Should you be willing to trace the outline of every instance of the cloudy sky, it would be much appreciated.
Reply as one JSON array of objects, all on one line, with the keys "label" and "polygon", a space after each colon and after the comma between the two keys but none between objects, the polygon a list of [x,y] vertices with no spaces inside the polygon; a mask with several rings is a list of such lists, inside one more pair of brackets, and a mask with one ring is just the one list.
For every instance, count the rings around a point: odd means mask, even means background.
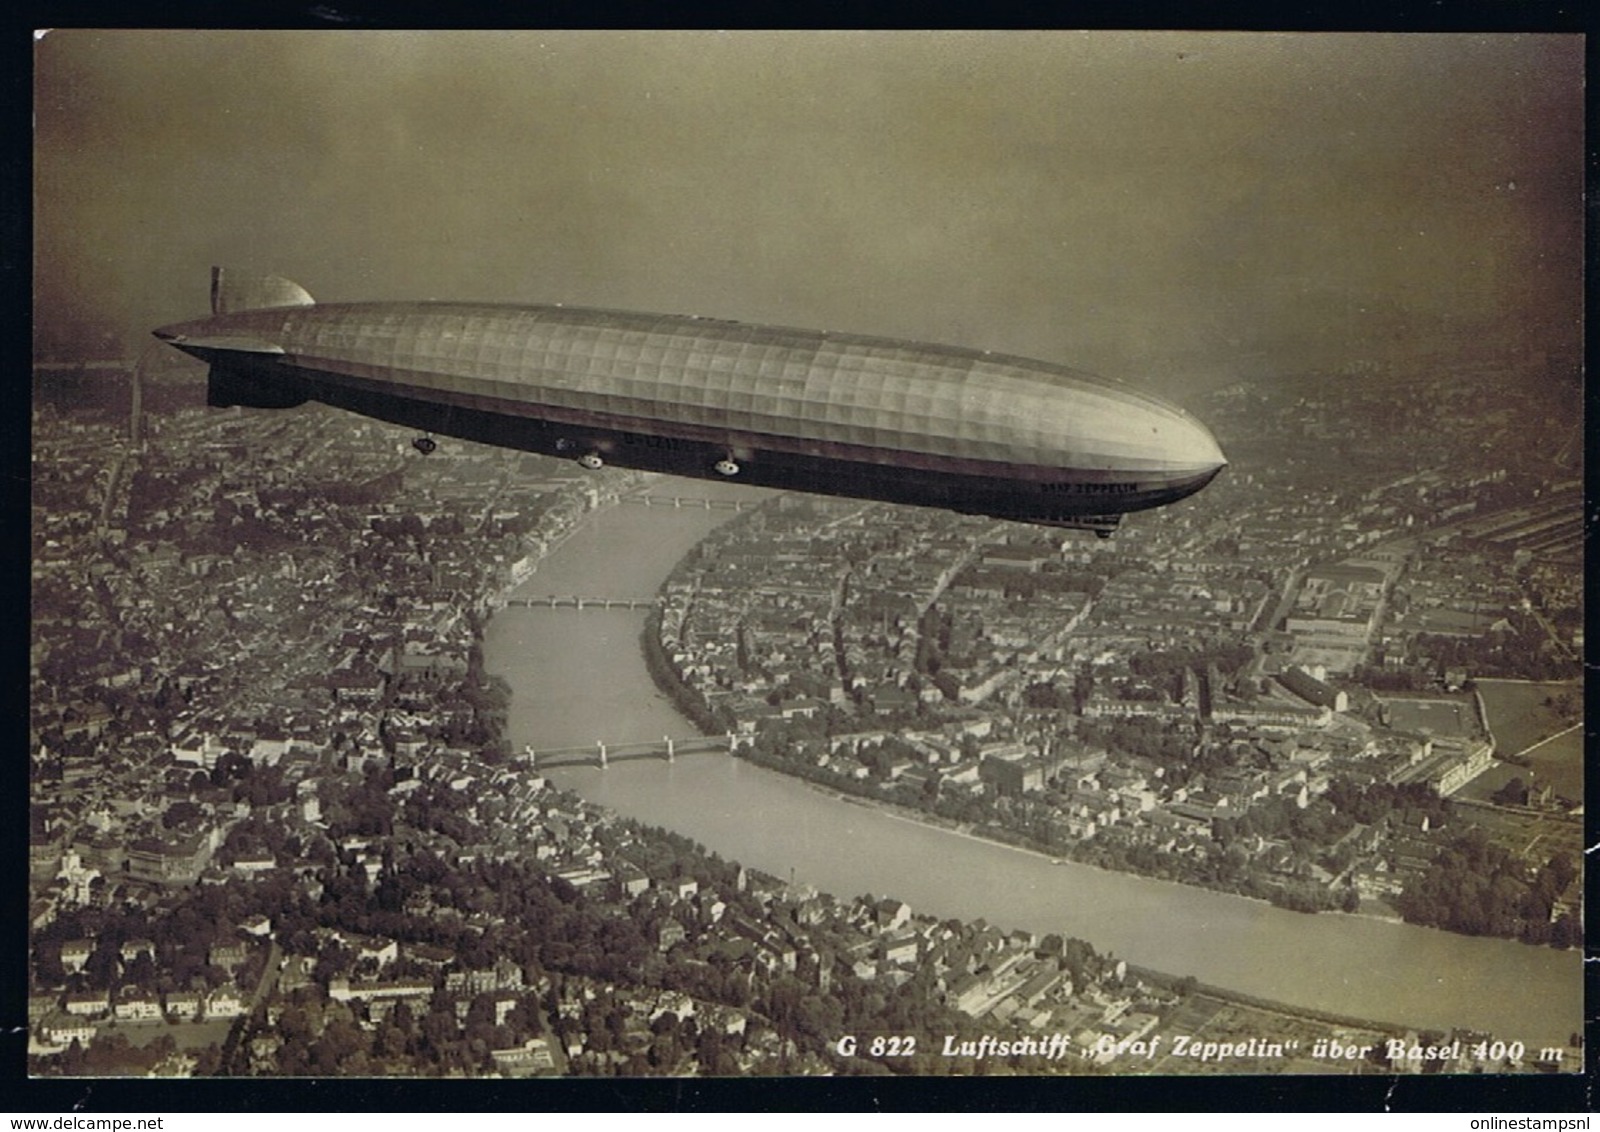
[{"label": "cloudy sky", "polygon": [[687,313],[950,342],[1043,357],[1179,393],[1232,379],[1400,355],[1450,334],[1577,358],[1582,304],[1582,40],[1569,36],[1138,33],[540,33],[152,31],[53,31],[36,43],[36,307],[39,351],[111,330],[137,350],[150,326],[205,314],[211,263],[282,273],[325,300],[451,298],[579,304]]}]

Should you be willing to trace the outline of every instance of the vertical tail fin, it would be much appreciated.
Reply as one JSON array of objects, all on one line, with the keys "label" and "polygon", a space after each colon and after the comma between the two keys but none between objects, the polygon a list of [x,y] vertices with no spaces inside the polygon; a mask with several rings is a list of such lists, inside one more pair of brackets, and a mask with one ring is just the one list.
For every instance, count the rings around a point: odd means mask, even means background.
[{"label": "vertical tail fin", "polygon": [[211,307],[214,316],[232,312],[268,308],[314,305],[315,301],[307,291],[292,281],[274,275],[253,275],[229,272],[219,265],[212,268]]}]

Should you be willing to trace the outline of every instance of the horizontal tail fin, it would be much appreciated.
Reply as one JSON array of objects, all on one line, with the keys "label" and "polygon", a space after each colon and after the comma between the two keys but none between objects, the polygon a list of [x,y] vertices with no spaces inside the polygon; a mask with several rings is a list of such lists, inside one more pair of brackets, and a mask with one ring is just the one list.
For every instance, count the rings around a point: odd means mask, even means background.
[{"label": "horizontal tail fin", "polygon": [[231,272],[218,265],[212,268],[211,307],[213,315],[256,309],[314,305],[315,300],[304,288],[289,280],[273,275],[253,275]]}]

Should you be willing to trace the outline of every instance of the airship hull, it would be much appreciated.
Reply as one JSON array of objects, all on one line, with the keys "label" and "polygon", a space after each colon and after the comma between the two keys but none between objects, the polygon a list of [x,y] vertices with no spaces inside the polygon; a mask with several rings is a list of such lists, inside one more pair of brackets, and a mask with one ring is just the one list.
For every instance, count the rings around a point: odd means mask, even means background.
[{"label": "airship hull", "polygon": [[1138,391],[1047,363],[954,348],[689,318],[563,308],[429,303],[310,304],[224,313],[157,331],[158,336],[211,364],[210,402],[279,408],[311,400],[436,434],[581,461],[763,486],[944,508],[1032,522],[1103,528],[1123,513],[1169,504],[1205,487],[1226,462],[1204,426],[1172,405]]}]

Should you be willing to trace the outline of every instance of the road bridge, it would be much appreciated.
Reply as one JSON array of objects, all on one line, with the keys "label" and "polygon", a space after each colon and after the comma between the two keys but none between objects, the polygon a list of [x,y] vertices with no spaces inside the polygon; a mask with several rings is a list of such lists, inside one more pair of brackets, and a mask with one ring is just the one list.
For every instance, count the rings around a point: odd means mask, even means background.
[{"label": "road bridge", "polygon": [[655,598],[612,598],[578,595],[547,595],[542,597],[518,596],[505,599],[503,605],[512,607],[545,608],[604,609],[646,610],[653,609],[657,604]]},{"label": "road bridge", "polygon": [[658,494],[626,496],[621,502],[634,505],[653,507],[695,508],[709,510],[726,510],[741,511],[755,508],[759,502],[700,497]]},{"label": "road bridge", "polygon": [[711,737],[698,736],[679,739],[663,736],[661,740],[620,743],[609,743],[599,740],[592,746],[537,749],[529,745],[524,747],[524,753],[535,770],[564,765],[593,765],[604,769],[613,761],[640,759],[664,759],[670,764],[678,754],[735,751],[737,743],[733,734],[723,736]]}]

